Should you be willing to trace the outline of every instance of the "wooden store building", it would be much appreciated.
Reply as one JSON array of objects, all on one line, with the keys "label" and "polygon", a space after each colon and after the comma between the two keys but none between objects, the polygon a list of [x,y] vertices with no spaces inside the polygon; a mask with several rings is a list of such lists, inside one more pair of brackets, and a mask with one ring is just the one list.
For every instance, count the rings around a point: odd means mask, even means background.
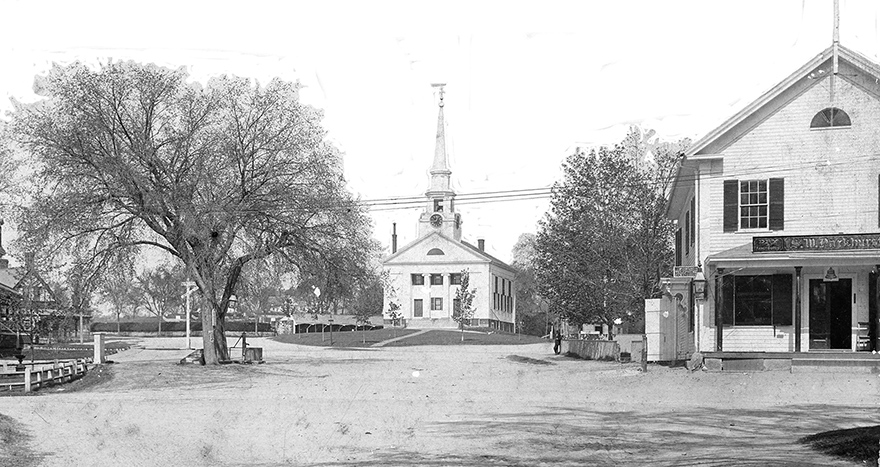
[{"label": "wooden store building", "polygon": [[836,43],[690,147],[671,190],[668,217],[676,221],[676,277],[664,279],[667,297],[673,297],[678,343],[674,353],[677,358],[699,351],[737,353],[869,353],[878,350],[878,314],[880,271],[880,66],[865,57]]}]

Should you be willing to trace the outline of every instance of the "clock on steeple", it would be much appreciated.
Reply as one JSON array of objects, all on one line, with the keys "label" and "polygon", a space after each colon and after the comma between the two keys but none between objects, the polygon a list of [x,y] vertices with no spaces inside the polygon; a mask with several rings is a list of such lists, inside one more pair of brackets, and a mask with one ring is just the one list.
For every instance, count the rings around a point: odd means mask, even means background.
[{"label": "clock on steeple", "polygon": [[451,188],[451,171],[448,165],[445,143],[444,94],[443,84],[436,84],[432,86],[439,88],[439,110],[434,159],[430,169],[430,187],[425,194],[427,199],[425,210],[420,217],[420,236],[437,231],[456,240],[461,240],[460,215],[455,212],[454,201],[455,193]]}]

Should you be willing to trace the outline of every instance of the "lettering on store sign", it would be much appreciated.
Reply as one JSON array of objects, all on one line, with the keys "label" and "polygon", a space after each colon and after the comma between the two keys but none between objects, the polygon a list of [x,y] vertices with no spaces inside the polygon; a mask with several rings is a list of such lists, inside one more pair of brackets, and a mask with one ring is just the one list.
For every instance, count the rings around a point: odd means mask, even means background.
[{"label": "lettering on store sign", "polygon": [[753,252],[757,253],[764,252],[798,251],[827,251],[880,249],[880,233],[873,234],[850,234],[828,235],[757,237],[753,237]]}]

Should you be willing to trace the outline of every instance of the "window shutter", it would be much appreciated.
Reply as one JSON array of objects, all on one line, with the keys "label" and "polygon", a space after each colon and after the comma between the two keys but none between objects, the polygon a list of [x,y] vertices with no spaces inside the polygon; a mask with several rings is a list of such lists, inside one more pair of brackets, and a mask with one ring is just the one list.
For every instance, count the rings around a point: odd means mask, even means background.
[{"label": "window shutter", "polygon": [[682,246],[681,229],[677,229],[675,233],[675,262],[674,266],[680,266],[682,262],[682,250],[681,252]]},{"label": "window shutter", "polygon": [[686,211],[685,218],[685,228],[684,235],[685,239],[684,244],[684,251],[686,255],[689,254],[689,247],[691,243],[690,230],[691,232],[690,223],[690,213]]},{"label": "window shutter", "polygon": [[723,200],[724,204],[723,219],[723,232],[732,232],[738,230],[739,218],[739,199],[738,201],[739,191],[738,180],[725,180],[724,185]]},{"label": "window shutter", "polygon": [[695,242],[695,212],[696,208],[695,203],[695,197],[691,199],[690,222],[690,238],[692,246]]},{"label": "window shutter", "polygon": [[770,230],[784,230],[784,178],[771,178],[769,181],[769,220],[768,225]]},{"label": "window shutter", "polygon": [[788,274],[777,274],[772,277],[771,295],[772,297],[772,324],[778,326],[785,326],[792,325],[792,276]]}]

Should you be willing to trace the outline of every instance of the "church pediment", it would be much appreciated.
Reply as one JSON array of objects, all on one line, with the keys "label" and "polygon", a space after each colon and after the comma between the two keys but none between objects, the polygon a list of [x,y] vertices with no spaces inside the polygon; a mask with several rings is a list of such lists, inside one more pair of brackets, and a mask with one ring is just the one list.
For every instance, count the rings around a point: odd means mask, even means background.
[{"label": "church pediment", "polygon": [[491,262],[488,258],[480,255],[460,242],[445,236],[438,232],[435,232],[420,238],[405,246],[395,253],[386,258],[382,263],[386,265],[410,263],[449,263],[472,262]]}]

